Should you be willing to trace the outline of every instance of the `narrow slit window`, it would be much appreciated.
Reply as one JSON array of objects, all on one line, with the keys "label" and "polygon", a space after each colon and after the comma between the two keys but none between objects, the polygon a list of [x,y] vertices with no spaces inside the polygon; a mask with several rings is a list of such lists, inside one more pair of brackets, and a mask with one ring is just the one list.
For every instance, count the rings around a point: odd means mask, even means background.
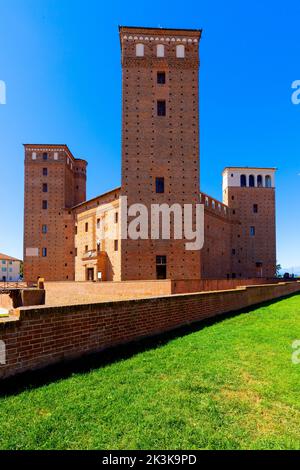
[{"label": "narrow slit window", "polygon": [[157,115],[160,116],[166,116],[166,102],[163,100],[158,100],[157,103]]}]

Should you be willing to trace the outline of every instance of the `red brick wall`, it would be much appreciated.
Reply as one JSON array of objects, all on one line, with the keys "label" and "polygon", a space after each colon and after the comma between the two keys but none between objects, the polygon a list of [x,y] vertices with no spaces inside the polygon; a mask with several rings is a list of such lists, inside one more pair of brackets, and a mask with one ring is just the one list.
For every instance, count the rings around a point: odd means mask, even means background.
[{"label": "red brick wall", "polygon": [[[225,199],[231,210],[235,211],[234,218],[239,221],[239,224],[233,225],[232,240],[231,248],[236,250],[235,255],[232,256],[232,272],[236,274],[236,277],[271,277],[275,275],[276,269],[276,242],[275,219],[275,188],[239,187],[229,187],[225,194]],[[250,237],[250,226],[255,227],[255,237]],[[256,203],[258,207],[258,213],[253,213],[253,207]],[[261,268],[256,266],[257,261],[263,264]]]},{"label": "red brick wall", "polygon": [[261,278],[247,279],[219,279],[210,279],[190,280],[186,280],[172,281],[172,294],[178,294],[195,292],[212,291],[234,289],[243,286],[248,286],[266,284],[270,284],[274,283],[274,279]]},{"label": "red brick wall", "polygon": [[63,307],[31,307],[19,309],[19,321],[14,317],[10,317],[9,321],[0,320],[0,340],[4,341],[6,346],[6,365],[0,365],[0,377],[4,378],[15,374],[84,355],[84,354],[99,351],[110,346],[116,345],[172,329],[176,327],[256,304],[295,292],[300,292],[300,282],[292,282],[248,287],[235,290],[180,295],[156,298]]},{"label": "red brick wall", "polygon": [[46,305],[68,305],[84,303],[90,303],[146,297],[154,297],[172,294],[172,280],[150,281],[133,281],[111,282],[53,282],[45,283],[46,295]]}]

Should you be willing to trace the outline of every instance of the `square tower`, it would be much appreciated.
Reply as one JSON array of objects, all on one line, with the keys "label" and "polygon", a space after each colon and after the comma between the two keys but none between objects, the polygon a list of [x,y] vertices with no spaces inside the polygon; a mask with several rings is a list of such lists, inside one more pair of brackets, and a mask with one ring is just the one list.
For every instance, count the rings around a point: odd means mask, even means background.
[{"label": "square tower", "polygon": [[73,280],[75,276],[74,227],[74,218],[71,208],[86,199],[86,171],[87,161],[75,158],[66,145],[39,145],[25,144],[25,187],[24,210],[24,279],[28,282],[36,282],[38,277],[43,277],[46,281],[63,280]]},{"label": "square tower", "polygon": [[276,272],[276,238],[275,215],[275,168],[228,167],[223,170],[223,201],[232,211],[232,217],[239,222],[233,225],[232,240],[232,277],[254,278],[259,277],[274,277]]},{"label": "square tower", "polygon": [[[151,204],[191,204],[199,203],[199,94],[198,90],[199,74],[199,44],[202,30],[146,28],[123,26],[119,28],[121,45],[122,61],[122,178],[121,196],[127,196],[128,206],[138,203],[145,205],[150,213]],[[157,239],[122,240],[121,251],[122,280],[171,278],[172,279],[191,279],[200,278],[200,251],[187,251],[185,247],[186,239],[175,240],[171,230],[171,240]]]}]

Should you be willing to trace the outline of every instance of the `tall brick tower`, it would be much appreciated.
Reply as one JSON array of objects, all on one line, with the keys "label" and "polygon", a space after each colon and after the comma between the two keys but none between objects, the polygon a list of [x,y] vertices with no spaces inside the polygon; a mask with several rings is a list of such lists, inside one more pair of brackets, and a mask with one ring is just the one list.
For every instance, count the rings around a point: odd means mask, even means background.
[{"label": "tall brick tower", "polygon": [[[128,197],[128,205],[142,203],[150,210],[151,204],[194,204],[199,202],[199,102],[198,83],[200,30],[164,29],[128,27],[123,26],[119,28],[122,54],[122,89],[123,97],[122,120],[122,186],[121,195]],[[171,236],[171,240],[156,239],[122,240],[121,249],[122,280],[139,279],[159,279],[163,278],[182,279],[200,278],[200,251],[186,251],[185,246],[186,240],[176,240]]]},{"label": "tall brick tower", "polygon": [[75,158],[66,145],[37,145],[25,144],[25,191],[24,214],[24,277],[26,281],[33,282],[40,276],[48,280],[74,280],[74,222],[71,208],[86,199],[86,171],[87,161]]},{"label": "tall brick tower", "polygon": [[223,202],[231,208],[233,216],[240,224],[233,224],[232,241],[232,277],[274,277],[276,270],[276,248],[275,213],[275,168],[268,168],[230,167],[224,169],[223,176]]}]

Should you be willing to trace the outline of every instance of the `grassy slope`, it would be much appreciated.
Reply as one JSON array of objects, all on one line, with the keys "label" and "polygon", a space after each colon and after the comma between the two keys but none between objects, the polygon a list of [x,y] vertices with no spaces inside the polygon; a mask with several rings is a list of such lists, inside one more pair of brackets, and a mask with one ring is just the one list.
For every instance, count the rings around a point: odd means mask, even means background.
[{"label": "grassy slope", "polygon": [[11,449],[97,449],[179,449],[300,448],[300,366],[291,363],[292,343],[295,339],[300,339],[300,296],[296,296],[245,314],[230,318],[180,338],[174,339],[166,345],[140,353],[133,357],[87,373],[77,374],[62,380],[0,399],[0,448]]}]

